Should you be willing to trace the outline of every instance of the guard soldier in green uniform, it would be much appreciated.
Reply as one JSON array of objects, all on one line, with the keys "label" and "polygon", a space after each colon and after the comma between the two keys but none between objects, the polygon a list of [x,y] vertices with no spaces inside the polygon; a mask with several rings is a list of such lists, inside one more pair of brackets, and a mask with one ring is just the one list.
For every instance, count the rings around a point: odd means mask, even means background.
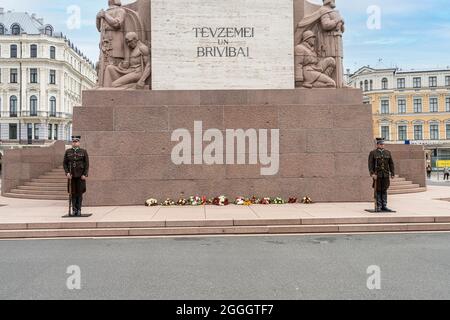
[{"label": "guard soldier in green uniform", "polygon": [[387,192],[390,186],[390,178],[394,178],[395,174],[395,169],[393,159],[390,151],[385,149],[385,143],[384,139],[377,138],[377,148],[370,153],[368,162],[370,174],[374,180],[373,186],[375,190],[376,212],[394,212],[387,207]]},{"label": "guard soldier in green uniform", "polygon": [[81,212],[83,195],[86,191],[86,180],[88,176],[89,168],[89,159],[87,151],[80,148],[80,136],[72,136],[72,148],[67,150],[65,153],[63,165],[68,179],[68,191],[71,196],[72,208],[72,215],[77,216],[81,216]]}]

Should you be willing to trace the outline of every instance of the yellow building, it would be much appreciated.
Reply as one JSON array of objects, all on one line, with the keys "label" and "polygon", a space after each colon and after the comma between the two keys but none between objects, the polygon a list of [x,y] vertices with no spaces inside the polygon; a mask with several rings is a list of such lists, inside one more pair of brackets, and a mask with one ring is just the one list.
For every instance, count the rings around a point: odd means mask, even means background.
[{"label": "yellow building", "polygon": [[350,86],[362,89],[364,94],[364,102],[372,105],[373,113],[374,137],[383,137],[390,143],[407,143],[424,145],[430,156],[431,165],[436,166],[444,160],[450,160],[450,69],[436,70],[404,71],[397,69],[375,69],[368,67],[364,67],[348,77]]}]

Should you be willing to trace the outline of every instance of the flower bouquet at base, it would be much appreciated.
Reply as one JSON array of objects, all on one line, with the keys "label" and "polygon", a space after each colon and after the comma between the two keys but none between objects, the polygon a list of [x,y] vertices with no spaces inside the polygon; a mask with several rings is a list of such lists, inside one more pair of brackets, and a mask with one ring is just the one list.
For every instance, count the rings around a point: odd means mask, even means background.
[{"label": "flower bouquet at base", "polygon": [[277,197],[271,200],[271,204],[275,204],[279,205],[281,204],[285,204],[285,202],[281,197]]},{"label": "flower bouquet at base", "polygon": [[188,200],[188,204],[192,206],[199,206],[204,204],[204,202],[203,198],[202,198],[198,196],[191,196]]},{"label": "flower bouquet at base", "polygon": [[181,198],[177,201],[176,205],[179,206],[186,206],[188,204],[188,200],[184,199],[185,198]]},{"label": "flower bouquet at base", "polygon": [[227,197],[222,195],[222,196],[217,197],[213,199],[213,205],[220,206],[225,206],[229,205],[229,201]]},{"label": "flower bouquet at base", "polygon": [[261,200],[262,199],[260,199],[255,196],[253,196],[250,200],[251,204],[260,204]]},{"label": "flower bouquet at base", "polygon": [[308,196],[304,196],[306,197],[302,198],[301,203],[304,204],[311,204],[313,203],[312,199]]},{"label": "flower bouquet at base", "polygon": [[161,206],[174,206],[175,204],[175,202],[171,199],[170,198],[166,199],[162,204],[161,202]]},{"label": "flower bouquet at base", "polygon": [[262,198],[259,203],[260,204],[265,205],[269,205],[271,202],[271,198],[267,197],[263,198]]},{"label": "flower bouquet at base", "polygon": [[296,197],[290,197],[288,201],[289,204],[296,204],[298,200]]},{"label": "flower bouquet at base", "polygon": [[247,199],[243,197],[240,197],[236,198],[236,199],[234,203],[236,205],[241,205],[248,206],[252,204],[251,200],[249,199]]},{"label": "flower bouquet at base", "polygon": [[151,206],[158,206],[158,200],[153,198],[149,198],[151,199],[146,200],[145,205],[146,206],[150,207]]}]

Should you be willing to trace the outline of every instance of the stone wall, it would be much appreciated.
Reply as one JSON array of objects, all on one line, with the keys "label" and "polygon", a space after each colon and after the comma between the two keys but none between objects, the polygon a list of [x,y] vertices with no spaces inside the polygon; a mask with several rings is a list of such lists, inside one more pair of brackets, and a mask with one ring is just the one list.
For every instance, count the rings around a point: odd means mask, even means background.
[{"label": "stone wall", "polygon": [[[372,201],[371,185],[367,167],[367,157],[373,146],[371,106],[362,104],[362,91],[353,89],[330,89],[310,90],[293,90],[182,91],[128,91],[108,90],[86,91],[83,96],[83,107],[74,108],[74,133],[82,135],[83,145],[88,149],[91,165],[86,205],[142,205],[147,198],[154,197],[161,201],[168,197],[177,199],[181,196],[204,195],[211,197],[224,194],[232,198],[238,196],[263,196],[302,197],[307,195],[320,202]],[[178,142],[171,142],[172,131],[185,127],[193,134],[194,121],[202,121],[204,130],[216,128],[222,131],[229,129],[280,129],[280,170],[275,176],[260,176],[261,165],[175,165],[171,159],[171,150]]]},{"label": "stone wall", "polygon": [[396,174],[403,178],[413,182],[414,184],[418,184],[422,187],[426,187],[426,158],[424,148],[423,146],[415,145],[398,145],[390,144],[385,146],[387,150],[391,151],[393,158],[396,170]]},{"label": "stone wall", "polygon": [[3,195],[12,189],[25,183],[49,171],[62,165],[65,149],[65,141],[56,141],[54,144],[48,147],[38,147],[18,149],[5,150],[2,163],[2,186],[1,191]]}]

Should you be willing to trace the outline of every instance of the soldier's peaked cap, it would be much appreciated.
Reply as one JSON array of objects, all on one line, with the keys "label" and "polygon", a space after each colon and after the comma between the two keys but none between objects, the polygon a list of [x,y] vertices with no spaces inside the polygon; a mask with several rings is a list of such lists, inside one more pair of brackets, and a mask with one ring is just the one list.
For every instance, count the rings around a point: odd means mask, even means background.
[{"label": "soldier's peaked cap", "polygon": [[80,141],[81,140],[81,136],[72,136],[71,139],[72,137],[72,141]]},{"label": "soldier's peaked cap", "polygon": [[385,139],[383,138],[376,138],[376,141],[377,145],[384,144],[385,144]]}]

